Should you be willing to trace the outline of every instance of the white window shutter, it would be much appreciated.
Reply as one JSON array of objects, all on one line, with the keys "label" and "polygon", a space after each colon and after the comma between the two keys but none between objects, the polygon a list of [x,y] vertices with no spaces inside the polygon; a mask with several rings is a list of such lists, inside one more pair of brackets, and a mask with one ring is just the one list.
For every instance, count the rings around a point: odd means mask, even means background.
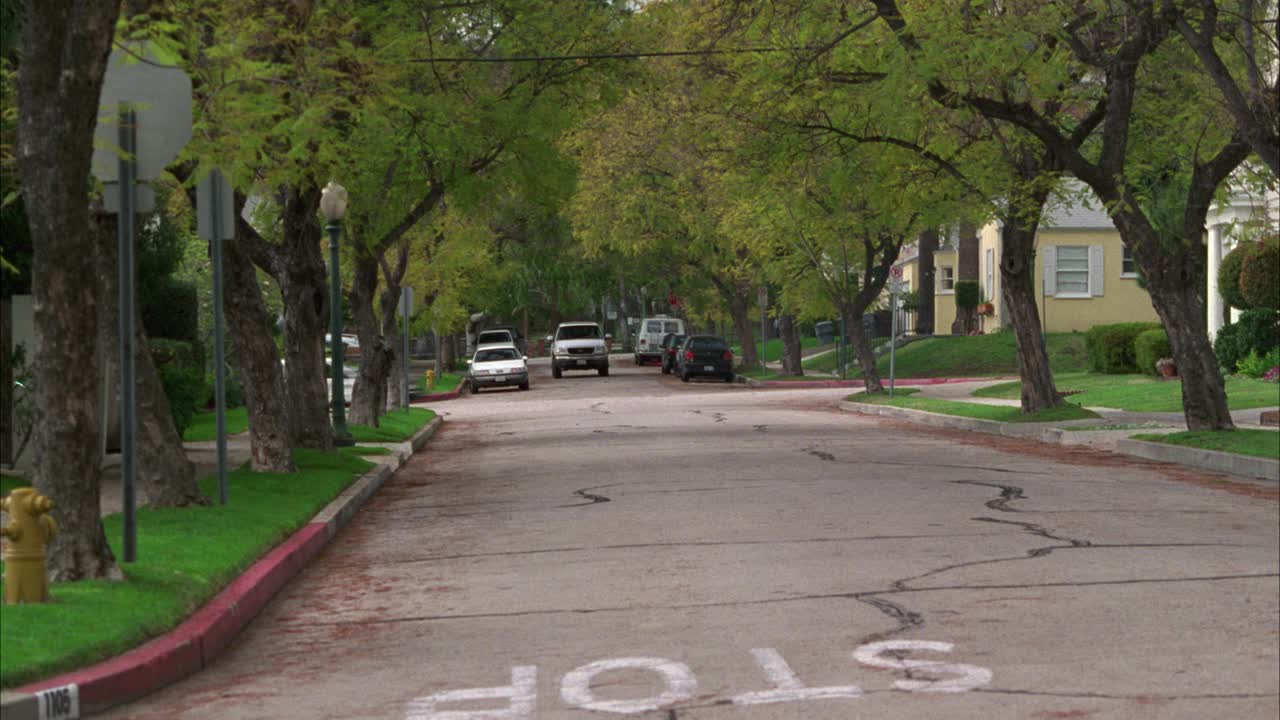
[{"label": "white window shutter", "polygon": [[1057,292],[1056,283],[1056,256],[1057,250],[1056,246],[1049,246],[1042,249],[1043,255],[1043,280],[1044,294],[1048,296],[1055,296]]},{"label": "white window shutter", "polygon": [[1089,247],[1089,287],[1091,296],[1104,296],[1104,247],[1100,245],[1093,245]]}]

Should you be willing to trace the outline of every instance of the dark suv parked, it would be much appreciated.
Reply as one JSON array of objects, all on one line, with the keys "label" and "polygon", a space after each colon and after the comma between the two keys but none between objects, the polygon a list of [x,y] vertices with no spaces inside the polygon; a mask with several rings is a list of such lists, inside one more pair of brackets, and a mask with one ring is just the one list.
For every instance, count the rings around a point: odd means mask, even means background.
[{"label": "dark suv parked", "polygon": [[676,354],[687,335],[681,334],[668,333],[664,337],[661,344],[661,373],[668,374],[674,372],[676,365]]},{"label": "dark suv parked", "polygon": [[693,376],[712,376],[721,378],[726,382],[734,382],[733,355],[726,340],[720,337],[707,335],[689,335],[676,353],[677,364],[675,370],[682,380],[686,382]]}]

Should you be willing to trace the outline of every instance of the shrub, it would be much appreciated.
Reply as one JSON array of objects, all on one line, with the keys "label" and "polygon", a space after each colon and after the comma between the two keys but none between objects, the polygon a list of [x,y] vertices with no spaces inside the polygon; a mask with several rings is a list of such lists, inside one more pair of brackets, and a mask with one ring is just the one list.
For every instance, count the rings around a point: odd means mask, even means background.
[{"label": "shrub", "polygon": [[1241,243],[1224,256],[1219,267],[1218,280],[1218,289],[1225,302],[1232,307],[1239,308],[1245,308],[1249,305],[1240,292],[1239,279],[1244,256],[1252,250],[1252,243]]},{"label": "shrub", "polygon": [[1256,351],[1260,356],[1264,356],[1274,348],[1280,347],[1280,312],[1267,309],[1251,309],[1243,312],[1239,320],[1220,329],[1214,341],[1214,350],[1221,367],[1228,373],[1235,369],[1241,360],[1247,357],[1251,351]]},{"label": "shrub", "polygon": [[1134,340],[1134,348],[1135,364],[1140,372],[1151,375],[1157,375],[1156,360],[1173,356],[1171,346],[1166,332],[1162,329],[1151,329],[1139,333]]},{"label": "shrub", "polygon": [[1245,255],[1242,259],[1238,283],[1239,293],[1250,307],[1276,310],[1280,310],[1280,244],[1273,242],[1257,243],[1251,252]]},{"label": "shrub", "polygon": [[1272,367],[1280,366],[1280,347],[1276,347],[1261,356],[1256,350],[1251,350],[1249,354],[1238,362],[1237,371],[1241,374],[1254,378],[1263,378]]},{"label": "shrub", "polygon": [[979,286],[977,281],[967,280],[961,280],[954,283],[955,300],[957,308],[964,309],[974,309],[978,305],[980,296]]},{"label": "shrub", "polygon": [[191,418],[209,396],[202,367],[203,359],[195,344],[188,342],[163,338],[150,339],[151,356],[168,401],[176,429],[180,436],[190,424]]},{"label": "shrub", "polygon": [[1138,335],[1149,330],[1158,330],[1162,326],[1153,322],[1132,322],[1093,326],[1086,333],[1086,346],[1089,357],[1089,367],[1092,372],[1111,374],[1133,373],[1138,371],[1137,360],[1135,356],[1135,340]]},{"label": "shrub", "polygon": [[143,326],[150,338],[167,338],[192,342],[199,338],[199,309],[197,292],[193,284],[172,281],[154,288],[151,292],[152,297],[148,299],[142,304],[141,315]]}]

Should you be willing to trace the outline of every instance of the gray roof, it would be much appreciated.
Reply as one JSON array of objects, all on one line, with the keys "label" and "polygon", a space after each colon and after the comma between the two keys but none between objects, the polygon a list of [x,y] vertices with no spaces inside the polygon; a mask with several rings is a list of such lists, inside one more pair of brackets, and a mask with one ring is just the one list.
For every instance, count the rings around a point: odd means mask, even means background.
[{"label": "gray roof", "polygon": [[1056,193],[1049,200],[1040,228],[1065,230],[1076,229],[1114,229],[1113,223],[1103,209],[1102,203],[1092,191],[1074,179],[1067,182],[1060,193]]}]

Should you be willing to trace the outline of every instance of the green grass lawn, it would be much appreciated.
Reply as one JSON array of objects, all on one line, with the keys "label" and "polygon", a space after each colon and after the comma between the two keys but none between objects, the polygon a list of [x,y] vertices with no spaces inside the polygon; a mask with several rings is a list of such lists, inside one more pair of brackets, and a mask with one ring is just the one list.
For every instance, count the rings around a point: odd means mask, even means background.
[{"label": "green grass lawn", "polygon": [[[1013,332],[1001,332],[986,335],[972,336],[939,336],[916,341],[897,349],[895,353],[895,376],[902,378],[943,377],[969,377],[1018,375],[1018,367]],[[1080,372],[1088,367],[1083,333],[1054,333],[1047,336],[1046,343],[1051,366],[1055,372]],[[831,353],[805,361],[804,368],[825,372],[835,372],[837,365],[836,353]],[[887,353],[877,359],[877,369],[882,377],[888,377],[890,357]]]},{"label": "green grass lawn", "polygon": [[997,406],[916,396],[919,388],[898,388],[891,399],[887,394],[868,395],[861,393],[850,396],[846,400],[861,403],[882,405],[927,411],[943,414],[1004,422],[1056,422],[1100,417],[1094,413],[1069,403],[1061,407],[1030,414],[1023,414],[1017,406]]},{"label": "green grass lawn", "polygon": [[[1162,381],[1150,376],[1137,374],[1111,375],[1088,373],[1066,373],[1054,376],[1058,391],[1080,390],[1080,394],[1070,395],[1071,402],[1086,406],[1093,406],[1140,412],[1182,412],[1181,381]],[[1226,379],[1226,390],[1230,409],[1236,410],[1280,405],[1280,385],[1252,378],[1231,376]],[[1021,395],[1019,382],[1010,382],[979,389],[972,394],[981,397],[1016,399]]]},{"label": "green grass lawn", "polygon": [[463,377],[463,374],[446,372],[435,378],[434,386],[429,392],[425,386],[425,374],[417,376],[416,385],[419,392],[433,394],[450,392],[457,388]]},{"label": "green grass lawn", "polygon": [[415,433],[436,416],[434,411],[421,408],[410,408],[409,411],[393,410],[379,417],[379,426],[349,425],[348,429],[357,442],[405,442],[412,438]]},{"label": "green grass lawn", "polygon": [[1275,460],[1280,458],[1280,432],[1268,430],[1252,429],[1237,429],[1216,431],[1190,431],[1168,434],[1141,434],[1132,436],[1137,439],[1261,457]]},{"label": "green grass lawn", "polygon": [[[211,410],[196,413],[192,418],[190,425],[183,434],[183,440],[188,442],[216,440],[216,413]],[[247,407],[227,408],[225,415],[226,431],[229,436],[246,431],[248,427]]]},{"label": "green grass lawn", "polygon": [[[775,338],[766,342],[764,346],[765,360],[769,362],[779,362],[782,357],[782,339]],[[824,347],[816,337],[809,337],[801,336],[801,347],[802,353],[807,350]],[[730,347],[736,358],[742,358],[742,347],[740,343],[735,343]],[[761,345],[757,340],[756,345],[757,354],[760,352]]]},{"label": "green grass lawn", "polygon": [[[54,584],[50,604],[4,606],[4,631],[0,635],[0,687],[11,687],[112,657],[176,626],[262,555],[301,526],[373,465],[349,448],[335,453],[296,450],[297,473],[257,473],[244,469],[228,473],[229,505],[174,509],[139,508],[137,515],[137,562],[122,566],[127,582],[83,581]],[[105,534],[119,559],[122,518],[117,514],[104,518]],[[200,485],[208,497],[217,498],[216,477],[203,478]]]},{"label": "green grass lawn", "polygon": [[760,367],[754,367],[749,369],[739,368],[735,373],[758,380],[779,381],[800,381],[829,380],[834,379],[829,376],[816,375],[792,376],[783,376],[777,368],[770,368],[766,374]]}]

